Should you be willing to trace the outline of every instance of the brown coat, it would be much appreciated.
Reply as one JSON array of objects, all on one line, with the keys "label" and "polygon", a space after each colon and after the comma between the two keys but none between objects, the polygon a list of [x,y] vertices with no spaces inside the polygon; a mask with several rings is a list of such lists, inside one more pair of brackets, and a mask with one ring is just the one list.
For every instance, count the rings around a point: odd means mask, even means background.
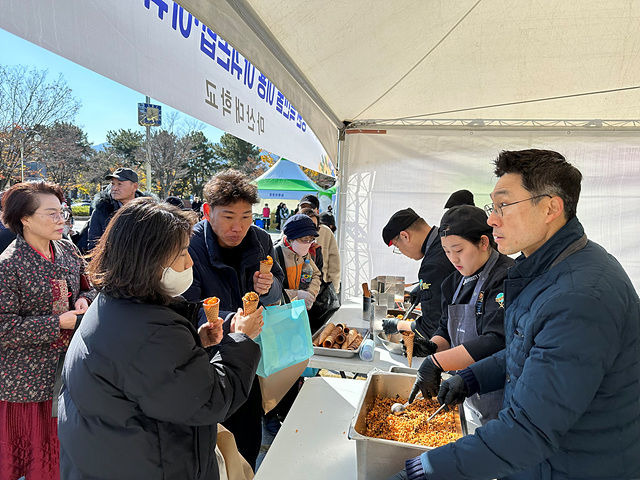
[{"label": "brown coat", "polygon": [[14,402],[37,402],[49,400],[52,396],[56,366],[60,353],[67,349],[72,334],[71,330],[59,330],[59,315],[69,309],[81,295],[90,302],[95,296],[95,291],[91,289],[85,279],[81,282],[84,272],[84,262],[78,255],[77,247],[65,240],[53,241],[54,251],[54,263],[44,258],[25,241],[23,237],[19,236],[0,256],[0,400]]}]

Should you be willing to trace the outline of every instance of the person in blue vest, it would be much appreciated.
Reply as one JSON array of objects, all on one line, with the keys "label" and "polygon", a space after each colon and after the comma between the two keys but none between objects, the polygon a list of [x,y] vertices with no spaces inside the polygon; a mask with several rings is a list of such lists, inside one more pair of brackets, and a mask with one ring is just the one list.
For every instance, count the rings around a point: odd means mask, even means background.
[{"label": "person in blue vest", "polygon": [[[503,349],[505,345],[504,334],[504,310],[498,300],[503,293],[503,283],[508,269],[514,262],[511,258],[497,251],[491,228],[487,223],[487,216],[483,209],[468,205],[458,205],[450,208],[441,219],[439,231],[442,247],[456,270],[444,280],[441,286],[442,294],[442,315],[439,326],[430,341],[435,352],[422,362],[408,402],[413,402],[417,393],[421,390],[425,398],[437,396],[442,372],[462,369]],[[495,418],[502,407],[503,391],[499,390],[485,395],[475,395],[465,400],[465,417],[471,430]]]},{"label": "person in blue vest", "polygon": [[[204,187],[204,219],[195,225],[188,252],[194,261],[192,286],[182,295],[188,300],[195,302],[214,296],[219,298],[222,318],[228,318],[227,312],[241,312],[243,295],[252,290],[257,293],[263,306],[279,303],[285,274],[277,263],[271,238],[265,230],[253,225],[252,206],[258,202],[257,187],[251,183],[247,176],[236,170],[225,170],[212,178]],[[263,407],[259,384],[256,376],[246,403],[223,423],[234,435],[240,452],[254,469],[261,444]],[[270,255],[274,261],[271,273],[260,273],[259,263]],[[230,327],[230,321],[224,324],[225,334]]]},{"label": "person in blue vest", "polygon": [[505,349],[460,371],[442,383],[438,395],[439,402],[453,405],[476,393],[483,394],[504,388],[504,402],[498,418],[477,429],[474,434],[406,461],[406,468],[395,475],[394,479],[504,479],[513,480],[554,479],[640,479],[640,301],[631,281],[618,261],[599,245],[588,239],[576,215],[582,174],[558,152],[540,150],[502,151],[494,164],[498,181],[491,195],[493,202],[485,207],[500,252],[506,254],[521,252],[504,283],[504,297],[506,345]]}]

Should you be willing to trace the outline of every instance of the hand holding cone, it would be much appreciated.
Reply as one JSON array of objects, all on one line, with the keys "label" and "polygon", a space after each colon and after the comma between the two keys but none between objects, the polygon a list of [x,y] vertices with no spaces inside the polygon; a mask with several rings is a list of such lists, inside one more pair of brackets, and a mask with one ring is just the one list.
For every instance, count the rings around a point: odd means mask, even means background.
[{"label": "hand holding cone", "polygon": [[259,297],[257,293],[253,292],[247,292],[242,298],[244,315],[249,315],[253,313],[257,310],[259,302]]},{"label": "hand holding cone", "polygon": [[273,261],[272,257],[268,255],[265,260],[261,260],[260,263],[260,272],[261,274],[270,273],[271,270],[273,265]]},{"label": "hand holding cone", "polygon": [[217,297],[207,297],[203,302],[203,307],[209,323],[213,325],[218,322],[220,302]]}]

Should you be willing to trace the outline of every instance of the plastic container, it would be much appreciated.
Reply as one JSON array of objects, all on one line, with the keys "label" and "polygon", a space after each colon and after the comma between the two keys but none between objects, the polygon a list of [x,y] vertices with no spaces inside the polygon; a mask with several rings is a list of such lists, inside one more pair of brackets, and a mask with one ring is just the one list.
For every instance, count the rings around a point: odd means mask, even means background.
[{"label": "plastic container", "polygon": [[307,290],[311,284],[313,273],[313,269],[310,264],[310,260],[306,258],[302,267],[300,282],[299,287],[300,290]]},{"label": "plastic container", "polygon": [[360,350],[359,355],[361,360],[371,362],[374,358],[375,344],[373,340],[369,338],[363,341]]}]

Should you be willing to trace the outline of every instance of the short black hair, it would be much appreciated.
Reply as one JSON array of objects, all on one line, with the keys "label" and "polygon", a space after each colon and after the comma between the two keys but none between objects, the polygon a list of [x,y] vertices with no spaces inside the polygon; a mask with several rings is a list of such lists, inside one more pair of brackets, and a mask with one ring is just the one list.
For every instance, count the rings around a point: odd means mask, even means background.
[{"label": "short black hair", "polygon": [[257,186],[251,183],[248,177],[239,171],[232,169],[228,169],[214,176],[204,187],[204,196],[206,201],[211,207],[220,206],[226,206],[240,201],[244,201],[252,205],[258,203],[258,197]]},{"label": "short black hair", "polygon": [[[557,152],[548,150],[529,149],[518,151],[501,151],[495,162],[495,174],[498,178],[508,173],[521,174],[523,187],[533,195],[545,195],[558,196],[563,200],[566,221],[576,216],[578,202],[581,189],[582,174],[576,167],[567,162],[564,156]],[[532,200],[537,203],[539,199]]]}]

